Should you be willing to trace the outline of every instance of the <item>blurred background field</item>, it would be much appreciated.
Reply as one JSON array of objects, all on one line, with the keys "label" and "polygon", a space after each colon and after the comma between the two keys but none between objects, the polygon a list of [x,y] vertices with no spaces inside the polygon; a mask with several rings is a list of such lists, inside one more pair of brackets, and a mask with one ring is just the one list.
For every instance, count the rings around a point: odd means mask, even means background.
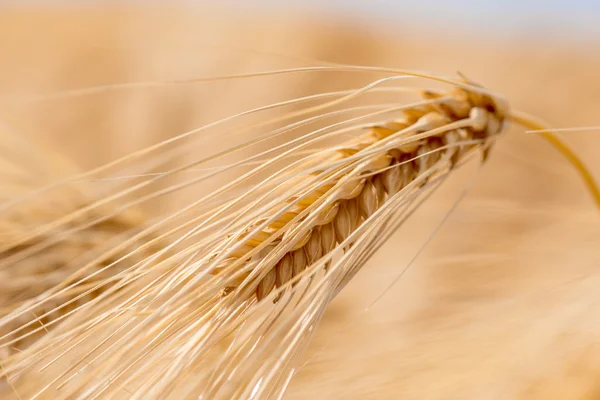
[{"label": "blurred background field", "polygon": [[[507,2],[502,6],[473,6],[477,2],[456,1],[454,12],[431,1],[414,8],[403,2],[328,2],[326,7],[313,1],[298,5],[237,3],[230,0],[219,7],[148,4],[71,5],[27,2],[27,6],[0,6],[0,118],[18,134],[42,140],[86,169],[247,108],[337,88],[354,88],[376,79],[374,74],[318,73],[115,91],[84,97],[31,102],[36,95],[121,82],[171,80],[304,66],[311,60],[401,68],[453,75],[457,70],[505,96],[514,107],[541,117],[556,127],[600,125],[600,32],[600,7],[591,2]],[[477,168],[466,169],[439,193],[388,243],[331,306],[307,355],[307,362],[291,385],[287,398],[408,399],[571,399],[598,396],[600,322],[598,284],[600,219],[576,174],[546,143],[534,135],[515,127],[497,146],[490,161],[478,172],[471,190],[414,264],[391,289],[385,290],[407,265]],[[578,153],[600,177],[600,132],[565,133]],[[187,189],[169,203],[154,204],[159,210],[171,208],[212,187]],[[204,139],[198,155],[229,145],[217,136]],[[361,311],[386,291],[384,296],[365,312]]]}]

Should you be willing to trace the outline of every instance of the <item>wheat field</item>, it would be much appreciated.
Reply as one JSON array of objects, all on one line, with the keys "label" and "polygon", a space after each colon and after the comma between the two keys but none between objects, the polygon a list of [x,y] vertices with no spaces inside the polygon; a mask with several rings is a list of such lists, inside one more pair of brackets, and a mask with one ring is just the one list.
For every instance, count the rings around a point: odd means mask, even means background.
[{"label": "wheat field", "polygon": [[[599,316],[600,216],[577,176],[552,148],[535,135],[515,127],[495,148],[490,159],[479,171],[477,165],[460,172],[404,225],[330,305],[306,355],[306,362],[292,381],[285,399],[591,399],[600,397],[600,320]],[[170,80],[287,68],[312,60],[423,70],[450,75],[457,71],[503,94],[513,106],[540,117],[557,127],[600,125],[600,54],[567,43],[478,37],[459,31],[440,38],[407,29],[406,34],[365,26],[343,19],[333,21],[308,14],[284,14],[251,17],[213,10],[130,8],[52,8],[33,7],[0,10],[0,119],[19,135],[43,142],[82,169],[92,168],[141,148],[248,108],[341,87],[358,87],[372,80],[372,76],[342,73],[247,79],[105,92],[91,96],[35,101],[35,95],[120,82]],[[587,162],[596,176],[600,176],[600,136],[594,131],[564,134],[578,154]],[[177,208],[183,200],[215,189],[219,181],[206,186],[186,189],[174,197],[147,205],[149,213]],[[410,263],[463,188],[473,186],[415,261]],[[194,157],[229,145],[217,137],[206,137]]]}]

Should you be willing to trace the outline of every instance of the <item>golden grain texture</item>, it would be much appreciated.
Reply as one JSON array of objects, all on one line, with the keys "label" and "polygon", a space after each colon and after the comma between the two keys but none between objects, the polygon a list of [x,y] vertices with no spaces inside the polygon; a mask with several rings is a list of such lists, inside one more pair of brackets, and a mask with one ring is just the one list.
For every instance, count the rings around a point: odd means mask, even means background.
[{"label": "golden grain texture", "polygon": [[[334,162],[357,156],[357,165],[334,172],[318,171],[312,174],[315,179],[321,177],[326,180],[322,185],[317,181],[317,188],[301,198],[288,199],[289,210],[271,222],[234,253],[232,259],[226,260],[225,264],[233,262],[272,237],[278,236],[271,244],[289,243],[289,250],[259,282],[256,292],[258,300],[263,299],[277,287],[281,288],[308,267],[346,241],[351,234],[383,205],[401,191],[410,185],[423,187],[434,176],[447,169],[451,170],[458,164],[464,161],[465,156],[475,150],[481,150],[483,159],[487,158],[492,142],[502,131],[505,125],[508,110],[502,100],[456,87],[451,93],[423,92],[424,100],[421,104],[403,109],[404,118],[371,127],[368,132],[347,143],[342,143],[334,150],[324,150]],[[308,225],[304,224],[301,230],[294,229],[294,223],[309,207],[320,203],[319,210]],[[363,155],[362,150],[370,150],[373,155]],[[257,223],[248,228],[249,232],[261,224]],[[377,146],[383,146],[382,150],[376,152]]]},{"label": "golden grain texture", "polygon": [[[515,135],[502,142],[470,194],[419,259],[394,287],[366,313],[361,311],[398,275],[438,218],[451,187],[441,192],[373,258],[369,266],[331,305],[309,351],[308,361],[292,383],[287,398],[414,398],[427,399],[491,397],[508,398],[581,398],[595,394],[598,369],[597,271],[600,255],[595,247],[600,231],[596,215],[578,182],[556,154],[535,136]],[[162,79],[169,77],[207,75],[269,68],[267,57],[231,51],[218,58],[206,58],[196,40],[210,34],[228,45],[258,47],[269,51],[300,54],[339,62],[391,65],[438,71],[459,70],[503,92],[513,105],[548,119],[555,126],[597,125],[600,94],[596,76],[600,60],[590,52],[553,44],[522,41],[519,46],[501,41],[466,42],[460,33],[444,36],[445,42],[411,30],[399,36],[362,30],[350,24],[282,17],[274,21],[250,21],[223,15],[216,23],[182,12],[157,13],[125,10],[61,12],[31,9],[26,12],[2,12],[0,43],[3,59],[0,77],[4,99],[17,94],[130,80]],[[203,88],[183,86],[156,93],[104,95],[99,98],[38,104],[3,104],[2,116],[23,133],[48,138],[83,167],[90,167],[176,133],[238,110],[252,101],[303,94],[309,87],[331,88],[332,77],[312,77],[292,85],[274,85],[269,92],[249,81],[232,83],[226,91],[215,94]],[[597,172],[598,136],[592,133],[570,136],[570,140]],[[44,34],[33,34],[30,26],[37,26]],[[346,83],[361,77],[341,77]]]}]

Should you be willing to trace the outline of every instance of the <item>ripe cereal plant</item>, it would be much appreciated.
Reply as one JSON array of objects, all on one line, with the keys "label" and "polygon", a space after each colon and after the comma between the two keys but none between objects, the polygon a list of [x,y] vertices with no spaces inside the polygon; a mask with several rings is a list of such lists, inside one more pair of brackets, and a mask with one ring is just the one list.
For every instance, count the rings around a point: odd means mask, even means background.
[{"label": "ripe cereal plant", "polygon": [[[575,154],[540,122],[512,109],[502,97],[465,79],[451,79],[418,72],[358,66],[320,66],[206,79],[211,80],[318,71],[376,73],[389,75],[362,88],[306,96],[242,113],[175,137],[88,172],[75,174],[34,191],[35,198],[100,178],[115,168],[131,164],[143,169],[138,182],[95,197],[76,197],[71,210],[18,230],[1,245],[3,271],[17,267],[27,280],[48,273],[26,263],[39,251],[46,257],[54,252],[74,251],[73,262],[51,266],[58,274],[25,293],[17,290],[0,320],[3,375],[10,389],[20,397],[31,398],[281,398],[302,359],[302,353],[329,303],[386,240],[455,169],[477,156],[484,162],[509,121],[535,129],[568,159],[582,177],[599,206],[600,194],[591,174]],[[163,173],[151,172],[166,161],[194,149],[181,141],[252,113],[291,105],[306,105],[279,117],[260,121],[254,125],[265,133],[224,151]],[[136,212],[124,215],[144,202],[202,182],[239,167],[247,169],[237,178],[166,217],[146,221]],[[233,163],[214,166],[210,162],[316,123],[325,125]],[[359,105],[337,108],[367,95],[389,92],[409,92],[421,98],[410,104]],[[156,181],[204,167],[204,174],[158,191],[141,192]],[[130,84],[63,92],[52,97],[80,96],[130,88]],[[389,85],[410,78],[446,84],[446,90]],[[5,205],[3,215],[21,215],[20,208],[32,201],[25,196]],[[327,125],[323,120],[353,112],[362,114]],[[293,119],[292,123],[269,131],[268,125]],[[92,245],[108,239],[108,247]],[[83,249],[77,247],[83,236]]]},{"label": "ripe cereal plant", "polygon": [[[470,112],[462,117],[452,114],[452,104],[482,109],[493,118],[533,123],[532,119],[509,109],[497,95],[461,78],[438,82],[399,78],[401,71],[379,70],[385,81],[359,89],[372,75],[334,70],[332,64],[305,71],[197,84],[186,82],[136,84],[54,93],[63,88],[171,76],[216,75],[281,68],[223,55],[215,71],[202,71],[208,57],[193,42],[178,51],[172,24],[187,38],[236,34],[235,43],[274,43],[344,63],[396,65],[451,71],[458,68],[505,93],[513,105],[551,118],[558,127],[596,122],[592,54],[580,60],[567,52],[549,58],[541,51],[508,50],[449,38],[440,45],[409,35],[393,41],[363,33],[355,25],[341,36],[329,27],[308,24],[246,36],[228,28],[241,23],[171,23],[179,20],[163,13],[149,24],[93,13],[66,20],[47,15],[21,26],[45,26],[44,35],[22,42],[12,17],[0,20],[2,60],[0,113],[10,115],[12,80],[27,77],[21,88],[54,94],[22,106],[26,117],[40,124],[15,124],[25,131],[37,131],[84,168],[79,169],[5,129],[2,134],[2,192],[3,245],[7,254],[0,257],[2,277],[2,340],[0,398],[184,398],[203,393],[205,398],[277,398],[287,385],[286,398],[466,398],[593,399],[598,367],[594,310],[596,291],[594,239],[596,214],[587,215],[574,174],[559,163],[548,169],[545,143],[534,135],[490,135],[468,126],[439,134],[409,130],[416,124],[447,117],[446,124],[473,123]],[[432,206],[455,207],[447,188],[480,166],[493,143],[494,148],[478,183],[439,231],[426,225],[445,219],[431,214]],[[414,248],[425,245],[423,235],[434,236],[428,252],[407,272]],[[401,277],[369,313],[350,315]],[[592,132],[577,147],[594,168]],[[171,136],[234,114],[232,118],[177,139]],[[139,152],[130,132],[159,146]],[[250,97],[262,111],[237,115]],[[589,173],[568,153],[593,189]],[[162,206],[178,196],[184,201],[171,208]],[[297,76],[293,91],[284,76]],[[137,47],[150,42],[147,55]],[[12,63],[23,72],[9,74]],[[52,75],[58,87],[42,79]],[[95,168],[115,157],[119,162]],[[208,121],[189,117],[206,114]],[[302,38],[288,34],[296,28]]]}]

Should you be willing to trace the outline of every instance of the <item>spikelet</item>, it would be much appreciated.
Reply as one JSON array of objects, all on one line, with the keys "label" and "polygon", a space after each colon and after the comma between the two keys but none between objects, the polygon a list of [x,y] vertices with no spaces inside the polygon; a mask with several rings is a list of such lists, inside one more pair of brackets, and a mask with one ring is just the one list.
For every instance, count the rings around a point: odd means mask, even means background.
[{"label": "spikelet", "polygon": [[[242,399],[279,398],[285,390],[327,305],[396,229],[453,170],[476,156],[485,161],[492,145],[511,119],[531,127],[530,119],[511,112],[503,99],[469,82],[406,73],[413,76],[440,81],[454,86],[448,91],[420,90],[421,100],[404,106],[395,106],[318,129],[236,164],[244,167],[266,158],[240,177],[169,216],[127,234],[117,247],[77,266],[83,275],[60,283],[0,317],[0,348],[7,349],[45,332],[37,341],[2,360],[2,375],[21,397],[73,399],[125,398],[132,399],[161,398]],[[87,224],[81,217],[100,211],[104,222],[116,215],[105,208],[153,181],[202,164],[201,160],[84,205],[10,242],[2,250],[22,254],[18,246],[34,238],[47,245],[55,228],[70,229],[67,238],[86,232]],[[303,98],[297,102],[340,96],[337,100],[287,115],[297,117],[324,110],[375,89],[395,75],[358,90]],[[320,114],[275,130],[265,136],[282,134],[329,114]],[[111,164],[138,159],[162,148],[158,145]],[[592,189],[597,188],[582,163],[576,165]],[[48,310],[32,319],[26,315],[37,309]],[[554,143],[563,153],[573,155],[561,142]],[[250,187],[244,186],[256,177],[262,178]],[[202,176],[182,185],[202,182]],[[369,118],[381,118],[377,123],[363,121]],[[341,137],[352,133],[351,141]]]}]

